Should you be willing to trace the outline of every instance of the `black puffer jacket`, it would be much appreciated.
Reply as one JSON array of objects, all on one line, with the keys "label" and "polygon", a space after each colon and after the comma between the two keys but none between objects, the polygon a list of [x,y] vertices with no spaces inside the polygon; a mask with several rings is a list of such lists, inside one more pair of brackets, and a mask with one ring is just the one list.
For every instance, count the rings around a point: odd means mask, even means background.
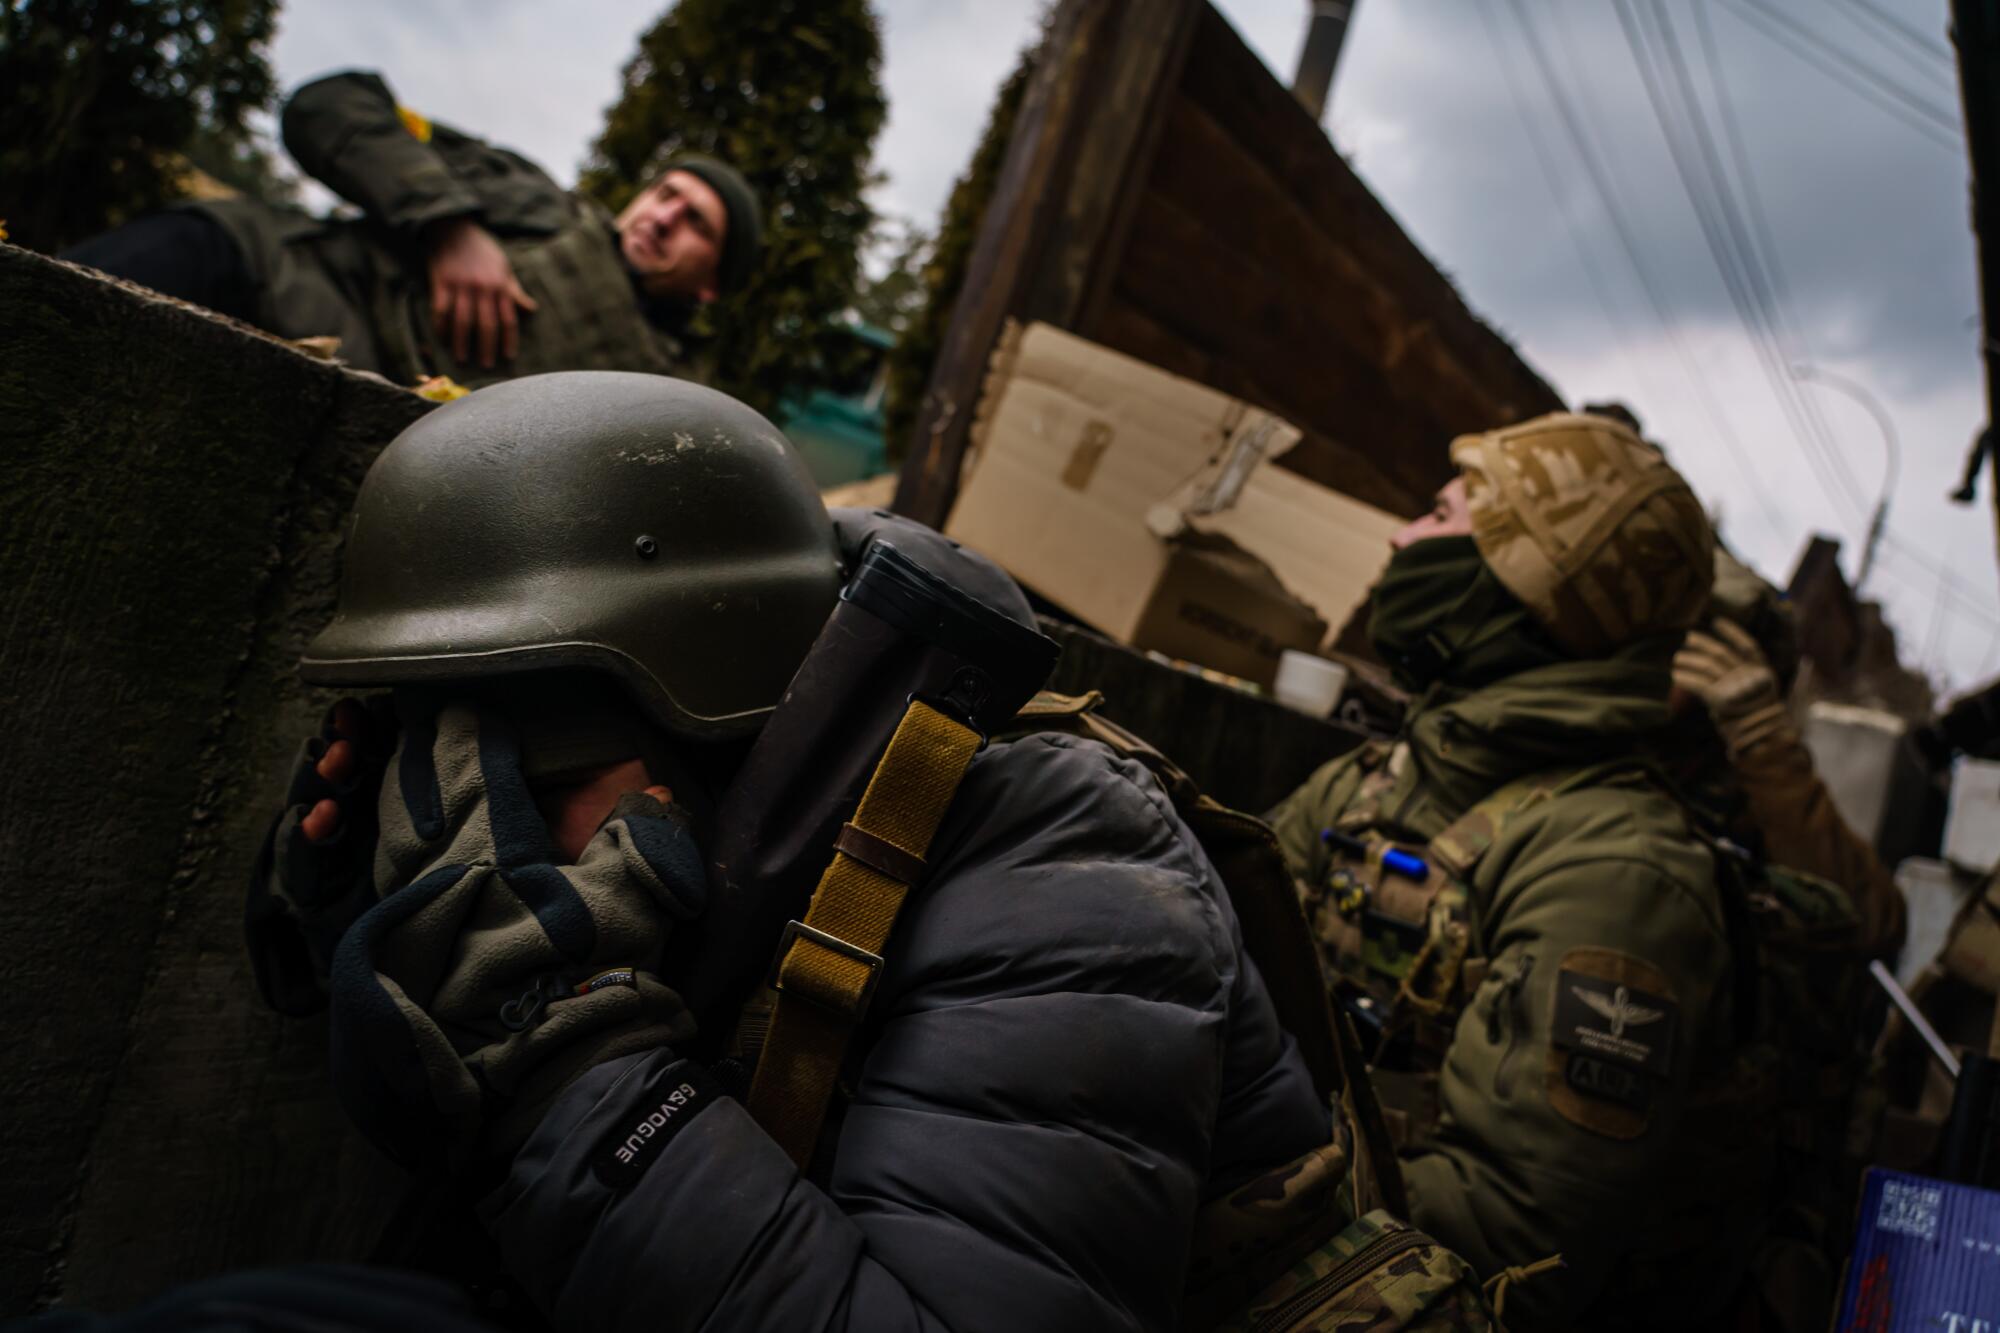
[{"label": "black puffer jacket", "polygon": [[1201,1201],[1327,1140],[1328,1116],[1244,951],[1223,884],[1151,775],[1094,742],[1043,734],[990,746],[975,759],[933,849],[933,870],[902,912],[870,1015],[861,1072],[819,1185],[806,1181],[734,1100],[708,1102],[629,1188],[611,1189],[592,1171],[591,1156],[624,1132],[671,1053],[628,1058],[592,1070],[553,1109],[488,1204],[488,1221],[514,1272],[561,1329],[1164,1329],[1173,1327],[1192,1220]]}]

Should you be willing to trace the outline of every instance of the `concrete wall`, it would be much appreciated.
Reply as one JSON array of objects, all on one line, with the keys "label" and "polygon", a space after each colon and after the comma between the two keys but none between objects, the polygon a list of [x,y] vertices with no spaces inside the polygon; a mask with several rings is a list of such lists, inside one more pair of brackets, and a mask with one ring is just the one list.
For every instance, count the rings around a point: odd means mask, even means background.
[{"label": "concrete wall", "polygon": [[241,1265],[366,1252],[397,1180],[345,1127],[325,1088],[322,1025],[279,1021],[257,999],[240,942],[243,889],[270,798],[322,707],[294,682],[289,664],[332,606],[339,524],[373,452],[429,405],[384,381],[317,362],[239,326],[12,247],[0,245],[0,717],[0,974],[8,1009],[0,1028],[0,1316],[53,1301],[116,1308],[179,1280]]}]

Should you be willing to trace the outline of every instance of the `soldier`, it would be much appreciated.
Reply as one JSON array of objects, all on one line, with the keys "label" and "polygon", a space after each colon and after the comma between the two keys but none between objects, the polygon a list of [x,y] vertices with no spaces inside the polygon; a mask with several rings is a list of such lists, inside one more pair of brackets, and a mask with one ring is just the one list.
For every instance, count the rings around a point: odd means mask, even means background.
[{"label": "soldier", "polygon": [[1669,663],[1708,601],[1713,567],[1712,530],[1688,485],[1635,431],[1602,417],[1556,414],[1452,444],[1461,475],[1440,491],[1434,510],[1402,530],[1372,603],[1374,645],[1416,698],[1398,742],[1365,747],[1324,767],[1271,814],[1319,940],[1328,982],[1373,1033],[1380,1093],[1400,1134],[1413,1220],[1488,1275],[1559,1252],[1565,1268],[1521,1287],[1506,1312],[1511,1328],[1685,1329],[1718,1326],[1761,1224],[1769,1145],[1734,1099],[1736,945],[1715,860],[1643,757],[1668,720]]},{"label": "soldier", "polygon": [[440,373],[466,384],[543,371],[592,368],[668,372],[682,359],[678,335],[692,309],[746,283],[761,247],[757,197],[739,171],[696,155],[669,161],[617,218],[580,193],[564,190],[526,158],[401,108],[379,75],[349,71],[299,88],[282,111],[283,140],[300,167],[363,211],[359,221],[321,219],[247,198],[203,201],[155,214],[81,244],[62,256],[224,313],[290,339],[336,336],[342,359],[407,385]]},{"label": "soldier", "polygon": [[[724,1028],[697,1032],[674,955],[699,972],[733,947],[717,916],[761,866],[807,838],[825,778],[881,693],[908,728],[928,707],[878,683],[910,656],[892,637],[875,661],[858,635],[824,658],[814,639],[887,543],[979,600],[942,621],[968,643],[1035,633],[1026,599],[998,570],[916,525],[850,510],[831,523],[798,460],[767,421],[721,394],[658,377],[591,373],[518,379],[446,406],[406,430],[375,463],[356,503],[337,617],[306,653],[311,680],[397,686],[398,753],[385,767],[368,761],[373,712],[349,705],[299,776],[251,917],[266,985],[282,994],[289,966],[330,950],[335,1085],[367,1134],[405,1161],[451,1174],[474,1197],[516,1280],[559,1328],[1163,1328],[1174,1327],[1196,1210],[1276,1165],[1328,1148],[1330,1118],[1243,947],[1219,876],[1146,769],[1092,740],[1042,732],[976,746],[966,727],[924,722],[923,743],[960,756],[964,776],[936,834],[870,832],[878,788],[918,799],[884,759],[840,831],[841,857],[802,906],[832,847],[806,847],[781,875],[799,918],[747,961],[757,976],[778,948],[779,1007],[747,1094]],[[863,987],[848,1059],[831,1058],[847,1092],[821,1132],[783,1142],[750,1115],[784,1025],[838,1023],[847,979]],[[882,908],[841,926],[819,913],[836,875],[916,881],[887,946],[859,944]],[[926,578],[907,575],[895,606],[920,603]]]}]

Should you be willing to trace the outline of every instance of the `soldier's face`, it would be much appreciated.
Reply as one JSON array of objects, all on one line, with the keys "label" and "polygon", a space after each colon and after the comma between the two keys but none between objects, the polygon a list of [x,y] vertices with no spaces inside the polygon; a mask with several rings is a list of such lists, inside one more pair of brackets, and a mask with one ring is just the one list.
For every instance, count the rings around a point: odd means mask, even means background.
[{"label": "soldier's face", "polygon": [[1457,477],[1436,493],[1432,509],[1391,536],[1392,548],[1400,551],[1420,541],[1437,537],[1471,535],[1473,530],[1464,477]]},{"label": "soldier's face", "polygon": [[698,176],[686,171],[671,171],[635,198],[616,219],[624,258],[651,294],[706,302],[716,298],[721,251],[728,223],[728,213],[718,193]]},{"label": "soldier's face", "polygon": [[653,784],[644,763],[637,758],[602,767],[555,785],[535,786],[532,793],[563,864],[575,864],[625,794],[643,791],[664,802],[672,802],[671,789]]}]

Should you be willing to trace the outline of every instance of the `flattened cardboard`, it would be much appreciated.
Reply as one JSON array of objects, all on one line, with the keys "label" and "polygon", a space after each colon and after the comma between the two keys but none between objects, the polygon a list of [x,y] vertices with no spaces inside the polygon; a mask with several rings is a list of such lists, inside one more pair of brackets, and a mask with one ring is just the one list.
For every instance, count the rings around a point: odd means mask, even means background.
[{"label": "flattened cardboard", "polygon": [[[1184,515],[1220,474],[1235,444],[1260,439],[1267,459],[1297,443],[1297,429],[1261,409],[1048,326],[1036,324],[1003,335],[972,430],[973,452],[946,533],[995,559],[1025,585],[1111,636],[1269,684],[1278,656],[1268,645],[1316,650],[1326,630],[1306,636],[1313,621],[1341,623],[1365,598],[1388,556],[1387,538],[1402,520],[1266,463],[1253,467],[1229,507],[1211,515]],[[1289,598],[1272,597],[1269,585],[1246,584],[1223,596],[1222,619],[1200,657],[1165,645],[1196,646],[1168,633],[1169,582],[1215,588],[1217,569],[1147,526],[1162,506],[1182,514],[1180,527],[1191,539],[1222,537],[1267,566]],[[1247,671],[1214,659],[1218,654],[1245,667],[1244,646],[1253,642],[1257,668]],[[1196,540],[1188,551],[1212,552]]]},{"label": "flattened cardboard", "polygon": [[1133,644],[1270,686],[1285,648],[1314,647],[1325,634],[1326,623],[1286,590],[1266,565],[1226,538],[1193,534],[1167,543],[1168,557],[1132,635]]}]

